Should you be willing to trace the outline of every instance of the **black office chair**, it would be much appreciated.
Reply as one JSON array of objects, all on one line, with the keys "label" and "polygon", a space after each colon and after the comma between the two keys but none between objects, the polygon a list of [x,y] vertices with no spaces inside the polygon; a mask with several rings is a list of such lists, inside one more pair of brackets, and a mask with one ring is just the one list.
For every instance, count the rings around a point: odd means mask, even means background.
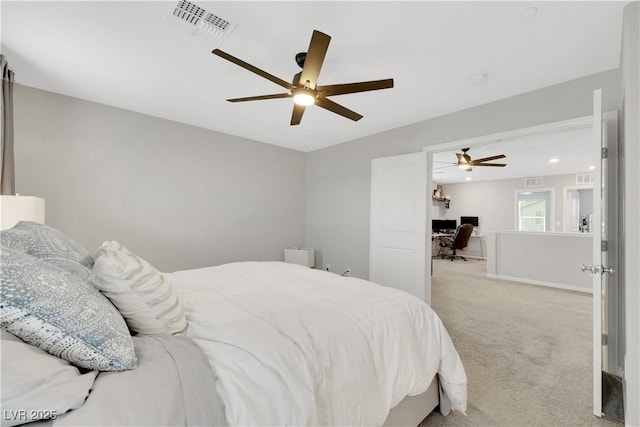
[{"label": "black office chair", "polygon": [[461,258],[465,261],[467,261],[465,257],[461,255],[457,255],[456,252],[457,249],[462,249],[467,247],[468,242],[473,230],[474,226],[470,224],[463,224],[458,227],[453,238],[449,238],[445,237],[440,243],[441,248],[449,247],[453,252],[450,254],[446,254],[442,255],[442,259],[449,257],[452,261],[456,258]]}]

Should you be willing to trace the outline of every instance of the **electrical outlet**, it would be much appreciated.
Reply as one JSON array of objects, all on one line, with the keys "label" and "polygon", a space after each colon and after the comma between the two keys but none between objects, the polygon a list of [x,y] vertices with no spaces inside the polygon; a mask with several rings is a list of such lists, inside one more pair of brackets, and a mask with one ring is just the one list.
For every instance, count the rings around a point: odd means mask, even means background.
[{"label": "electrical outlet", "polygon": [[331,267],[330,264],[326,264],[326,266],[325,270],[329,272],[331,271]]}]

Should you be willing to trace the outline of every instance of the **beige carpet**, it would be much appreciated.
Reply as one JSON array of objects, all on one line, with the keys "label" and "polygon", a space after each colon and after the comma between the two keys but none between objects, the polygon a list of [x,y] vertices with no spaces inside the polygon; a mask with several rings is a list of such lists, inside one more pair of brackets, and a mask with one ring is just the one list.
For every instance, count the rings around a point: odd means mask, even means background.
[{"label": "beige carpet", "polygon": [[487,279],[485,275],[486,265],[484,261],[470,259],[467,261],[434,260],[432,284],[432,306],[440,316],[451,336],[464,364],[468,378],[468,405],[467,416],[457,413],[444,417],[435,412],[424,420],[420,427],[445,426],[607,426],[620,427],[621,424],[591,415],[592,386],[591,381],[591,296],[588,294]]}]

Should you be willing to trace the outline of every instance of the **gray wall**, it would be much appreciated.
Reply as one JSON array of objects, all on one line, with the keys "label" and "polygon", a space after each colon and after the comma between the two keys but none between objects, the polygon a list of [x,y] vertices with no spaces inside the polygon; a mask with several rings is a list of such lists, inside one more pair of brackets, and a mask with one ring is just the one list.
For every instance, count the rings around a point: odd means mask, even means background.
[{"label": "gray wall", "polygon": [[309,153],[307,157],[306,226],[306,245],[317,250],[317,266],[330,263],[334,271],[341,272],[351,267],[354,276],[368,278],[370,195],[370,180],[371,160],[375,158],[421,151],[424,146],[585,116],[592,114],[592,90],[603,88],[604,111],[619,110],[621,106],[620,71],[616,69],[468,109]]},{"label": "gray wall", "polygon": [[500,232],[487,234],[487,277],[495,278],[538,285],[562,288],[592,293],[592,277],[583,273],[576,267],[592,257],[593,237],[589,234],[573,233]]},{"label": "gray wall", "polygon": [[284,247],[304,244],[305,153],[277,147],[149,116],[18,85],[15,90],[15,152],[17,193],[46,198],[46,222],[77,239],[92,253],[103,240],[118,240],[164,272],[243,260],[282,260]]},{"label": "gray wall", "polygon": [[622,209],[623,215],[621,234],[623,238],[621,254],[620,283],[624,283],[621,292],[621,306],[626,308],[620,312],[623,316],[621,324],[626,324],[626,330],[621,331],[626,338],[626,368],[625,421],[628,426],[640,426],[640,351],[640,266],[640,184],[640,168],[640,126],[639,122],[640,112],[640,53],[640,4],[636,1],[626,6],[624,10],[621,60],[623,99],[620,146],[622,154],[622,178],[625,185]]},{"label": "gray wall", "polygon": [[[516,190],[524,190],[524,178],[513,178],[511,179],[497,180],[451,184],[442,184],[445,191],[451,198],[450,209],[444,209],[441,203],[434,202],[434,218],[455,219],[459,224],[460,216],[479,216],[479,231],[483,235],[492,232],[511,230],[516,230],[515,213],[515,196]],[[555,209],[554,214],[555,224],[551,224],[551,231],[563,232],[563,193],[564,187],[576,186],[576,174],[544,176],[542,189],[553,188],[555,192],[554,205]],[[584,203],[592,203],[592,198]],[[536,187],[527,190],[536,191]],[[581,207],[584,200],[581,199]],[[588,209],[590,214],[592,209]]]}]

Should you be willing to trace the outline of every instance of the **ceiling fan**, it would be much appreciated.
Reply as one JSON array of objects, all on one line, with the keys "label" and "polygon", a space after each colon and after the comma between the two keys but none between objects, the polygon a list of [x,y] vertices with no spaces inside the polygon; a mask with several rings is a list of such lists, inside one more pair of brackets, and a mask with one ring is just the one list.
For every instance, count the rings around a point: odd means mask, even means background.
[{"label": "ceiling fan", "polygon": [[504,167],[507,165],[504,163],[486,163],[498,159],[506,158],[507,157],[503,154],[472,160],[469,154],[467,154],[470,148],[463,148],[461,153],[456,153],[459,162],[453,164],[469,172],[472,170],[472,166],[481,166],[500,167]]},{"label": "ceiling fan", "polygon": [[329,96],[384,89],[393,88],[393,79],[388,79],[353,83],[326,85],[321,86],[316,83],[326,54],[331,37],[314,29],[309,47],[307,52],[298,53],[295,58],[302,71],[295,75],[290,83],[262,70],[219,49],[214,49],[212,53],[240,66],[289,90],[289,92],[274,94],[228,99],[229,102],[240,102],[271,99],[286,98],[292,97],[294,102],[290,125],[299,125],[306,107],[314,104],[320,107],[355,121],[360,120],[363,116],[327,98]]}]

